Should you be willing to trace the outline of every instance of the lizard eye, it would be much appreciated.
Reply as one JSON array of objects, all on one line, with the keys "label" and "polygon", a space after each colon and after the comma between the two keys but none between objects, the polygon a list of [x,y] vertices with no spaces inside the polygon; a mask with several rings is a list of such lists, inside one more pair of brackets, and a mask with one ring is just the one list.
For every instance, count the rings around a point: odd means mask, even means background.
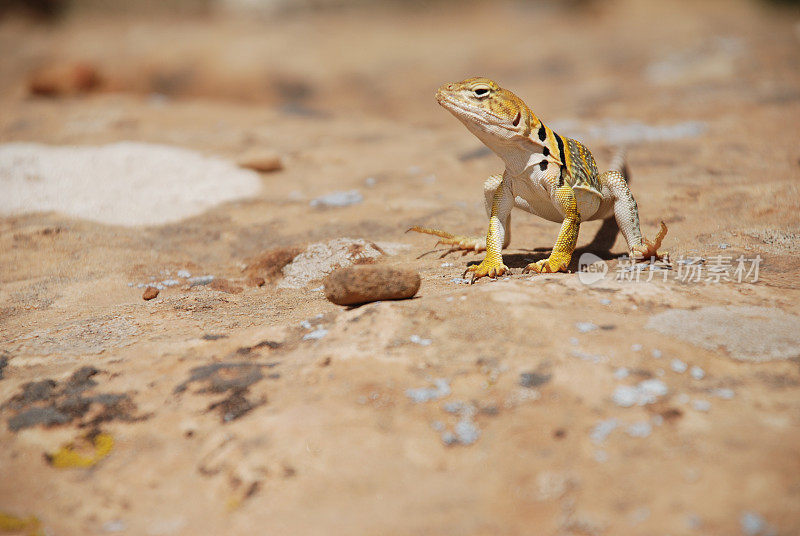
[{"label": "lizard eye", "polygon": [[481,87],[473,90],[474,95],[479,98],[483,98],[489,94],[489,89],[487,88]]}]

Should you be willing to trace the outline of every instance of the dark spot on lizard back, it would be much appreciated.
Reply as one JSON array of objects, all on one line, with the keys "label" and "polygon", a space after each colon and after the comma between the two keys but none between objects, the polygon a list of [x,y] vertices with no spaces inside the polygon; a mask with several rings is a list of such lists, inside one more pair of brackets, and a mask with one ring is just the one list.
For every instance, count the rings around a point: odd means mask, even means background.
[{"label": "dark spot on lizard back", "polygon": [[549,156],[550,152],[549,148],[548,147],[544,147],[542,152],[544,156]]},{"label": "dark spot on lizard back", "polygon": [[545,161],[540,162],[539,165],[541,171],[545,171],[547,169],[548,165],[548,161],[545,160]]},{"label": "dark spot on lizard back", "polygon": [[538,136],[540,140],[540,141],[544,141],[546,137],[546,131],[544,125],[541,125],[538,131]]}]

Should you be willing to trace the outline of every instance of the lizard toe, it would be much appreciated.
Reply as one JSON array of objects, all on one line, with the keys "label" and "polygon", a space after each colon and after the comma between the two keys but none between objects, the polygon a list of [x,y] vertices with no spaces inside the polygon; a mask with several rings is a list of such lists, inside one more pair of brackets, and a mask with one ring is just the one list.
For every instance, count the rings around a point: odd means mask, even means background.
[{"label": "lizard toe", "polygon": [[664,222],[662,220],[659,232],[653,242],[644,237],[642,240],[642,244],[631,247],[631,250],[629,254],[631,258],[637,261],[655,261],[669,259],[668,252],[661,253],[658,251],[668,230]]}]

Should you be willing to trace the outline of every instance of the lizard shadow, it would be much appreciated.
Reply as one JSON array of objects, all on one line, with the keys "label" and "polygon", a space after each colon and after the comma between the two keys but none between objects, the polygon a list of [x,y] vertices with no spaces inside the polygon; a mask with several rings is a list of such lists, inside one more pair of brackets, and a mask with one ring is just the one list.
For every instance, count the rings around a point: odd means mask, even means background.
[{"label": "lizard shadow", "polygon": [[[612,217],[605,220],[589,244],[575,249],[568,267],[568,271],[577,271],[580,255],[589,252],[604,260],[613,260],[626,253],[613,253],[611,249],[615,242],[619,229],[616,220]],[[538,247],[531,249],[524,249],[522,253],[511,253],[503,255],[503,261],[510,268],[523,268],[532,262],[536,262],[547,258],[553,249],[548,247]],[[467,262],[467,265],[479,264],[480,260]]]}]

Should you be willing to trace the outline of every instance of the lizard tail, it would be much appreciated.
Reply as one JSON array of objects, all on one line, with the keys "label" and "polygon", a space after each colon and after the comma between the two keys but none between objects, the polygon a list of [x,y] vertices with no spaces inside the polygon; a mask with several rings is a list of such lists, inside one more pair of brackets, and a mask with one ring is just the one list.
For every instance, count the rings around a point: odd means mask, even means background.
[{"label": "lizard tail", "polygon": [[630,184],[630,175],[627,163],[627,149],[624,147],[620,147],[614,155],[610,164],[610,170],[617,171],[621,173],[624,177],[626,182]]}]

